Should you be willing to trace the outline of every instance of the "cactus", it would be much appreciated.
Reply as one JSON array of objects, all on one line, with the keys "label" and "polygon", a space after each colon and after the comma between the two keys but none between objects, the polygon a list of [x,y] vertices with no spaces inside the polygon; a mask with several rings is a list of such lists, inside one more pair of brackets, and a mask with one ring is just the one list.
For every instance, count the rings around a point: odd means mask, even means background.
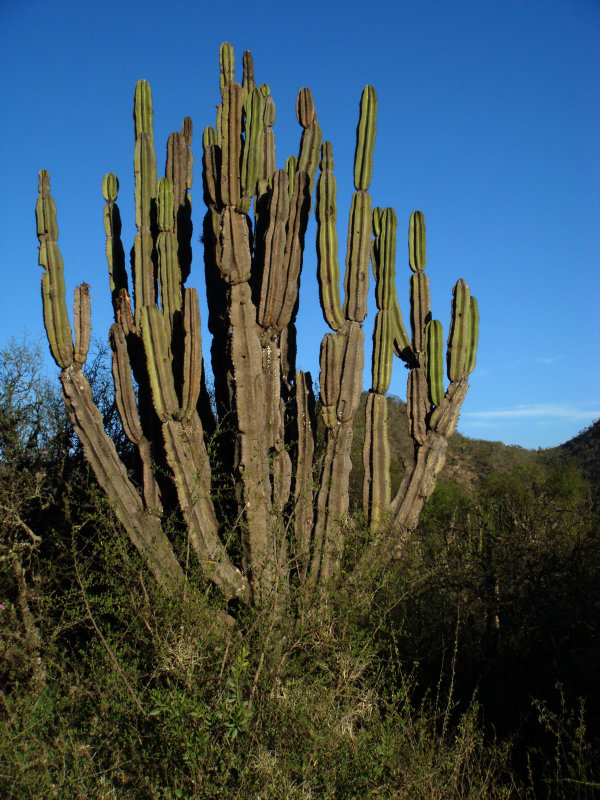
[{"label": "cactus", "polygon": [[[187,283],[192,259],[192,123],[189,117],[168,137],[165,176],[158,177],[154,142],[152,94],[148,82],[139,80],[134,95],[135,234],[132,258],[132,299],[124,260],[116,175],[107,172],[102,182],[107,264],[115,319],[110,329],[115,400],[124,433],[135,448],[136,461],[127,471],[105,429],[83,372],[92,329],[89,285],[76,287],[73,330],[69,321],[55,207],[47,171],[40,172],[36,212],[45,324],[51,352],[59,367],[65,402],[85,455],[123,527],[157,580],[172,594],[181,591],[186,579],[167,533],[167,519],[180,519],[204,575],[230,600],[278,607],[290,597],[289,585],[300,586],[299,603],[322,597],[327,581],[340,577],[349,508],[350,449],[363,383],[365,318],[369,293],[369,260],[373,269],[377,310],[374,324],[371,385],[366,402],[364,513],[374,538],[357,567],[387,564],[415,524],[442,464],[475,365],[479,320],[477,304],[463,280],[454,287],[446,360],[449,385],[444,389],[442,325],[431,317],[424,215],[414,211],[409,222],[410,336],[405,328],[395,285],[397,221],[394,209],[372,208],[370,193],[378,104],[374,88],[367,85],[360,99],[342,300],[338,251],[336,184],[332,144],[324,140],[310,89],[299,90],[295,111],[301,129],[299,150],[276,169],[274,129],[276,109],[269,85],[256,83],[251,53],[244,52],[242,83],[236,82],[234,47],[224,42],[219,51],[219,101],[215,125],[203,128],[202,185],[207,212],[203,224],[204,259],[216,403],[212,409],[204,384],[199,296]],[[321,341],[319,386],[324,442],[317,458],[317,422],[310,375],[296,369],[296,320],[305,241],[315,181],[319,294],[325,322],[331,330]],[[408,366],[407,413],[415,453],[395,497],[391,500],[386,396],[396,355]],[[220,468],[211,459],[207,444],[213,435]]]}]

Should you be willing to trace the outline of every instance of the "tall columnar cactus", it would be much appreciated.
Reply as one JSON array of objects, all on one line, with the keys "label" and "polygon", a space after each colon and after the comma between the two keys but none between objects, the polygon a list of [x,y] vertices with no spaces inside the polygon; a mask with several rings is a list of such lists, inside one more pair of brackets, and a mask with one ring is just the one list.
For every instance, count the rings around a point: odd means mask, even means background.
[{"label": "tall columnar cactus", "polygon": [[[227,42],[220,49],[220,98],[215,126],[203,131],[204,259],[216,403],[210,404],[204,381],[199,295],[187,286],[192,257],[192,124],[189,116],[168,139],[165,177],[158,176],[154,143],[152,95],[147,81],[137,83],[134,100],[135,235],[132,253],[131,297],[122,242],[117,177],[109,172],[102,181],[107,260],[115,319],[109,331],[116,402],[124,433],[136,449],[138,465],[127,471],[106,431],[82,370],[89,346],[91,323],[89,287],[83,283],[75,292],[74,337],[67,309],[55,209],[47,171],[40,172],[37,218],[45,325],[52,354],[60,369],[65,402],[85,453],[122,526],[164,589],[177,592],[186,578],[165,529],[174,505],[203,572],[229,598],[260,604],[287,598],[290,581],[306,588],[305,599],[340,573],[348,512],[352,433],[363,384],[363,322],[367,314],[369,260],[373,264],[377,309],[373,339],[372,378],[366,408],[364,508],[371,531],[378,535],[367,553],[383,566],[415,523],[444,460],[447,439],[454,429],[475,361],[478,324],[477,304],[463,280],[455,284],[446,360],[449,385],[444,391],[442,325],[431,317],[423,214],[414,211],[409,225],[410,337],[405,329],[395,288],[396,216],[392,209],[372,209],[369,189],[373,168],[377,106],[375,90],[368,85],[361,96],[342,299],[340,290],[333,149],[323,138],[310,89],[298,92],[295,112],[302,131],[298,151],[277,168],[274,137],[275,105],[268,84],[256,84],[251,53],[244,53],[242,83],[236,82],[235,53]],[[323,315],[331,330],[322,340],[320,359],[320,407],[326,435],[321,457],[315,458],[318,427],[310,375],[296,369],[296,318],[305,239],[319,163],[316,197],[318,276]],[[391,499],[386,396],[395,354],[409,367],[407,413],[416,454],[395,497]]]}]

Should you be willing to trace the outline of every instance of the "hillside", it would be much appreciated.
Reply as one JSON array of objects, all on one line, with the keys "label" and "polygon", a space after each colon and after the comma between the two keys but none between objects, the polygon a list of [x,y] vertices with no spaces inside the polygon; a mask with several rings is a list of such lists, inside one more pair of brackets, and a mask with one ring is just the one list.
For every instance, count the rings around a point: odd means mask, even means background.
[{"label": "hillside", "polygon": [[[439,478],[440,483],[454,482],[470,491],[477,490],[490,474],[497,472],[511,472],[515,467],[539,464],[547,465],[565,460],[574,461],[592,487],[600,486],[600,420],[569,441],[557,447],[541,450],[531,450],[517,446],[506,445],[501,442],[474,439],[455,433],[449,442],[446,464]],[[396,489],[402,477],[405,462],[412,458],[412,441],[407,433],[406,416],[406,404],[397,397],[390,397],[388,405],[388,432],[392,457],[391,465],[392,491]],[[353,469],[351,480],[351,496],[354,501],[360,502],[364,472],[362,464],[362,448],[364,437],[364,407],[366,396],[364,392],[356,421],[352,455]]]},{"label": "hillside", "polygon": [[584,476],[590,483],[597,493],[600,488],[600,419],[582,431],[575,438],[545,452],[552,458],[562,459],[566,458],[573,459],[579,466]]}]

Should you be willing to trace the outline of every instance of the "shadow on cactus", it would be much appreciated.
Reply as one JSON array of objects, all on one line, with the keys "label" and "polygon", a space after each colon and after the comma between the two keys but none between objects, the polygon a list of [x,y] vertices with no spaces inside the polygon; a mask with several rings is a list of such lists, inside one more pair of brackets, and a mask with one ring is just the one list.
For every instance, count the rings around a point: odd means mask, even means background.
[{"label": "shadow on cactus", "polygon": [[[216,403],[208,403],[203,366],[197,290],[185,286],[191,267],[192,122],[188,117],[168,141],[165,177],[158,178],[154,143],[152,98],[148,82],[138,81],[135,92],[135,237],[132,251],[131,288],[125,266],[116,176],[107,173],[102,183],[107,258],[115,321],[110,330],[115,398],[124,432],[137,451],[138,480],[127,471],[106,431],[83,372],[91,332],[89,287],[83,283],[75,292],[74,338],[67,310],[56,214],[47,171],[40,172],[36,213],[45,325],[52,354],[59,367],[65,402],[87,459],[123,527],[155,577],[169,594],[178,594],[187,578],[162,522],[176,506],[204,575],[229,599],[259,606],[287,595],[292,584],[308,604],[323,596],[323,587],[340,580],[340,562],[345,543],[352,432],[363,384],[364,329],[371,262],[376,284],[376,310],[371,385],[366,406],[363,509],[372,537],[356,570],[370,564],[382,568],[394,558],[415,526],[444,462],[448,438],[454,430],[475,361],[478,327],[477,303],[462,279],[454,287],[446,359],[448,384],[445,389],[442,325],[431,317],[424,215],[414,211],[409,224],[410,336],[404,325],[395,287],[397,217],[392,209],[373,208],[369,193],[376,131],[377,100],[374,88],[367,85],[361,97],[342,301],[340,290],[333,149],[322,135],[310,90],[300,89],[296,110],[301,129],[299,152],[276,170],[274,133],[275,105],[267,84],[256,86],[251,55],[244,52],[242,84],[235,82],[233,48],[227,43],[220,48],[220,96],[216,125],[203,131],[204,259]],[[296,370],[296,316],[305,237],[315,188],[319,287],[323,315],[332,332],[325,334],[320,351],[320,404],[326,439],[320,458],[315,456],[315,401],[310,374]],[[395,356],[408,366],[407,414],[415,454],[395,497],[391,498],[386,397]],[[217,513],[214,498],[217,467],[206,446],[211,434],[232,424],[219,444],[219,471],[235,476],[235,507],[227,521]],[[225,544],[225,529],[236,521],[241,539],[234,551]]]}]

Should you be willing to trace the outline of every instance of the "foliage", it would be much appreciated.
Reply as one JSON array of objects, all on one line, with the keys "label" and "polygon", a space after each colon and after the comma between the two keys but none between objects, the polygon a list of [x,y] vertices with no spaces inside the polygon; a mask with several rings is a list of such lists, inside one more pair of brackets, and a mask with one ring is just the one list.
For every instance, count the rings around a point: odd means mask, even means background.
[{"label": "foliage", "polygon": [[[38,635],[34,647],[27,647],[16,578],[3,560],[0,624],[5,667],[0,676],[0,794],[10,800],[34,798],[357,798],[593,798],[598,788],[600,696],[596,667],[599,657],[597,593],[600,543],[598,519],[589,498],[589,487],[574,467],[537,465],[492,475],[476,493],[449,483],[436,488],[415,537],[393,569],[347,594],[336,592],[319,612],[307,609],[297,617],[279,619],[267,609],[245,610],[226,638],[215,621],[220,607],[192,563],[186,592],[173,600],[146,576],[142,559],[126,538],[104,496],[86,471],[55,397],[57,415],[47,417],[49,387],[39,365],[35,375],[16,366],[36,363],[30,345],[13,342],[4,352],[5,373],[0,373],[3,442],[1,488],[39,543],[12,517],[6,516],[2,544],[5,556],[16,543],[32,543],[23,562],[29,613]],[[358,548],[366,533],[357,514],[353,534]],[[6,657],[20,646],[19,659]]]}]

